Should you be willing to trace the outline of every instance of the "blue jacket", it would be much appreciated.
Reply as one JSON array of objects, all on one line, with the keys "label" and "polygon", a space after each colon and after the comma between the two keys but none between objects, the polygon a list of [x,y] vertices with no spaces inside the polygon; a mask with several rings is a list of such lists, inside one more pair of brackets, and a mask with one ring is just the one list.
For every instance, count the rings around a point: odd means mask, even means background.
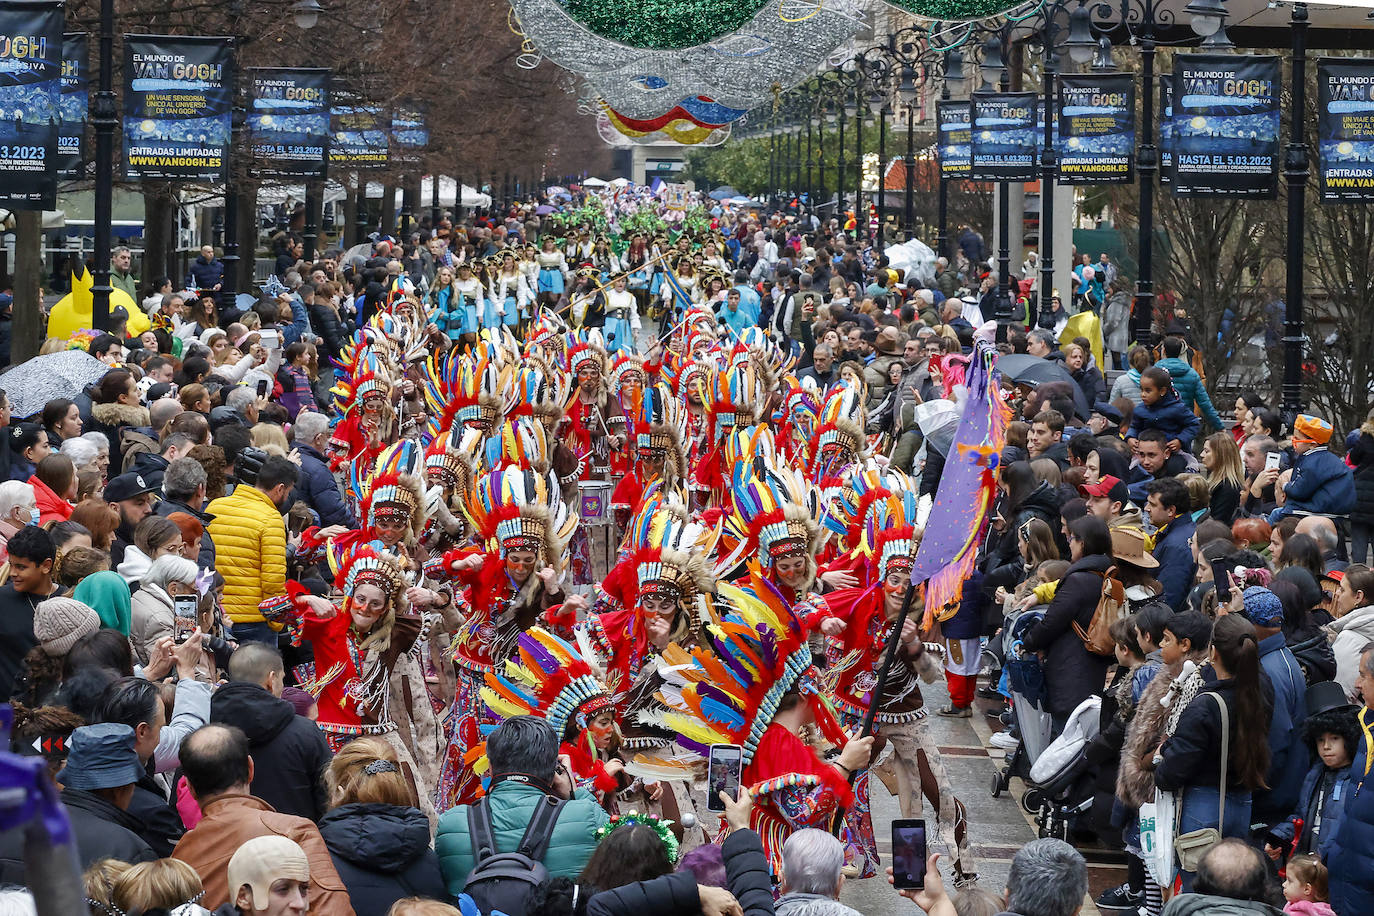
[{"label": "blue jacket", "polygon": [[1191,410],[1195,407],[1215,430],[1224,430],[1223,422],[1212,402],[1201,377],[1192,366],[1180,358],[1165,358],[1156,364],[1170,373],[1175,390],[1184,404]]},{"label": "blue jacket", "polygon": [[[1351,792],[1346,801],[1340,826],[1333,835],[1325,860],[1329,870],[1329,901],[1333,909],[1342,916],[1374,913],[1374,837],[1374,780],[1369,780],[1369,768],[1374,759],[1374,742],[1366,731],[1351,768]],[[1359,711],[1360,721],[1366,729],[1374,727],[1374,710],[1366,707]]]},{"label": "blue jacket", "polygon": [[201,290],[211,290],[218,284],[222,283],[224,271],[223,263],[217,258],[207,262],[202,255],[196,258],[190,266],[187,281],[187,288]]},{"label": "blue jacket", "polygon": [[1157,577],[1164,589],[1164,599],[1175,612],[1184,610],[1187,596],[1191,586],[1196,567],[1190,542],[1196,528],[1190,516],[1185,515],[1176,519],[1157,534],[1152,554],[1159,563]]},{"label": "blue jacket", "polygon": [[1190,450],[1192,441],[1201,429],[1200,420],[1183,402],[1176,391],[1171,391],[1158,400],[1154,405],[1141,404],[1136,407],[1127,434],[1128,439],[1138,438],[1140,432],[1149,429],[1161,430],[1169,439],[1178,439],[1185,451]]},{"label": "blue jacket", "polygon": [[1275,823],[1293,811],[1297,803],[1304,776],[1312,761],[1302,734],[1306,715],[1306,682],[1301,669],[1288,647],[1283,633],[1278,632],[1260,641],[1258,645],[1261,667],[1273,687],[1274,699],[1268,736],[1271,757],[1266,782],[1270,788],[1254,792],[1252,818],[1254,822]]},{"label": "blue jacket", "polygon": [[300,476],[296,486],[296,498],[304,500],[319,517],[321,526],[342,525],[351,529],[356,527],[357,523],[341,496],[334,477],[329,470],[327,462],[321,454],[309,445],[302,444],[297,446],[301,456]]},{"label": "blue jacket", "polygon": [[310,333],[310,327],[307,310],[302,300],[297,296],[292,296],[290,303],[292,314],[292,323],[280,325],[281,340],[283,349],[291,344],[301,340],[303,336]]},{"label": "blue jacket", "polygon": [[[1335,772],[1335,780],[1321,808],[1321,826],[1314,849],[1317,855],[1325,861],[1332,845],[1332,840],[1338,833],[1344,814],[1345,804],[1353,787],[1351,783],[1351,767],[1347,766]],[[1304,819],[1304,834],[1310,842],[1311,828],[1310,817],[1317,804],[1315,796],[1328,769],[1319,760],[1308,771],[1303,781],[1293,814],[1286,820],[1271,827],[1270,832],[1280,839],[1291,843],[1295,835],[1296,820]]]},{"label": "blue jacket", "polygon": [[1270,514],[1269,521],[1272,526],[1285,516],[1299,511],[1325,515],[1346,515],[1355,508],[1356,494],[1352,469],[1324,446],[1307,451],[1297,457],[1292,475],[1284,490],[1286,498],[1283,506],[1277,508]]}]

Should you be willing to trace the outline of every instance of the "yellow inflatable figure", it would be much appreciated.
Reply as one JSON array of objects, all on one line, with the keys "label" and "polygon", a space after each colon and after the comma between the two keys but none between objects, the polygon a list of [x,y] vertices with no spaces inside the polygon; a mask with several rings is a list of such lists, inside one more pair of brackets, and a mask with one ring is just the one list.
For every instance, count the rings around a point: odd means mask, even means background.
[{"label": "yellow inflatable figure", "polygon": [[[93,296],[91,291],[94,277],[82,267],[80,275],[74,273],[72,279],[72,291],[57,302],[50,312],[48,326],[48,338],[69,339],[80,330],[92,327]],[[149,318],[127,293],[119,289],[113,289],[110,295],[110,311],[122,306],[128,314],[126,332],[129,337],[135,337],[152,326]]]}]

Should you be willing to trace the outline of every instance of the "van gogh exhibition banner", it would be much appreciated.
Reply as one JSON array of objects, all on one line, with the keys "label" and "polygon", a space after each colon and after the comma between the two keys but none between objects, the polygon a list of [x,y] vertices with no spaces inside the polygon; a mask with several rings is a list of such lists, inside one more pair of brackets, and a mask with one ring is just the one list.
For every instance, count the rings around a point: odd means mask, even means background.
[{"label": "van gogh exhibition banner", "polygon": [[1037,179],[1038,141],[1035,135],[1036,115],[1036,94],[1031,92],[985,93],[974,93],[972,105],[971,160],[971,178],[980,181],[1030,181]]},{"label": "van gogh exhibition banner", "polygon": [[386,127],[387,122],[380,108],[373,106],[346,104],[335,104],[331,112],[330,162],[333,167],[351,170],[385,168],[388,163],[389,153]]},{"label": "van gogh exhibition banner", "polygon": [[231,136],[231,111],[233,92],[232,39],[219,37],[126,36],[125,40],[123,141],[125,179],[220,182],[225,178],[228,148]]},{"label": "van gogh exhibition banner", "polygon": [[1108,74],[1061,75],[1057,94],[1059,104],[1058,181],[1067,184],[1130,183],[1133,175],[1133,154],[1135,146],[1135,103],[1134,82],[1132,74]]},{"label": "van gogh exhibition banner", "polygon": [[1326,58],[1318,62],[1318,156],[1321,199],[1324,203],[1368,202],[1374,199],[1374,61],[1343,58]]},{"label": "van gogh exhibition banner", "polygon": [[9,209],[30,210],[55,208],[63,42],[63,10],[60,2],[0,2],[0,114],[0,203]]},{"label": "van gogh exhibition banner", "polygon": [[1279,57],[1208,54],[1179,55],[1175,61],[1173,127],[1174,159],[1174,194],[1185,197],[1224,197],[1272,200],[1277,194],[1280,116]]},{"label": "van gogh exhibition banner", "polygon": [[88,119],[89,103],[89,61],[87,33],[68,33],[63,36],[64,45],[61,78],[61,121],[58,140],[58,175],[66,179],[83,175],[85,127]]},{"label": "van gogh exhibition banner", "polygon": [[970,164],[971,102],[940,100],[937,105],[938,153],[941,178],[947,179],[963,179],[970,175]]},{"label": "van gogh exhibition banner", "polygon": [[246,121],[249,131],[252,155],[264,175],[283,178],[323,180],[327,174],[330,121],[329,93],[330,71],[326,69],[250,68],[247,73],[249,84],[249,110]]}]

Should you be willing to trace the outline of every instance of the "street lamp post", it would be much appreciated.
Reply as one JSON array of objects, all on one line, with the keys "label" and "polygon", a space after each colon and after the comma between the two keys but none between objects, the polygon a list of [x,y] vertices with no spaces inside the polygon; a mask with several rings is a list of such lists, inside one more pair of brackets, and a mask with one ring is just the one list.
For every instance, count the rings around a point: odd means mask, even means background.
[{"label": "street lamp post", "polygon": [[[997,343],[1004,343],[1008,340],[1012,311],[1010,265],[1010,191],[1008,182],[1001,181],[997,183],[998,224],[997,257],[998,286],[995,302],[995,315],[997,323]],[[983,74],[985,91],[995,87],[1002,93],[1010,90],[1010,73],[1007,62],[1011,23],[1006,23],[991,33],[982,46],[980,63]]]},{"label": "street lamp post", "polygon": [[848,101],[848,91],[842,75],[838,83],[839,93],[837,100],[838,140],[837,174],[836,185],[836,215],[843,229],[846,197],[847,163],[846,158],[845,127],[849,116]]},{"label": "street lamp post", "polygon": [[1304,340],[1303,261],[1305,222],[1305,190],[1309,172],[1309,150],[1306,140],[1306,34],[1308,26],[1307,3],[1298,2],[1293,5],[1290,22],[1292,40],[1290,138],[1285,159],[1285,180],[1288,191],[1286,289],[1285,299],[1284,370],[1282,389],[1282,410],[1286,422],[1291,425],[1302,408],[1302,364]]},{"label": "street lamp post", "polygon": [[808,92],[803,109],[806,121],[805,172],[805,197],[808,210],[812,207],[814,202],[812,181],[813,143],[814,98]]},{"label": "street lamp post", "polygon": [[898,88],[898,95],[906,109],[906,151],[904,160],[905,186],[903,225],[907,239],[912,238],[914,222],[914,194],[915,174],[914,139],[914,114],[918,92],[914,79],[914,69],[909,63],[903,66],[901,83]]},{"label": "street lamp post", "polygon": [[[943,65],[944,77],[942,81],[941,97],[942,101],[949,101],[953,95],[961,95],[967,85],[967,79],[964,69],[964,54],[956,48],[950,48],[943,53]],[[938,222],[936,244],[937,255],[950,258],[947,228],[948,204],[948,181],[944,175],[943,163],[940,163],[938,185]]]},{"label": "street lamp post", "polygon": [[98,84],[92,119],[96,136],[95,155],[95,187],[93,252],[94,264],[92,294],[92,321],[96,330],[108,330],[110,305],[110,250],[112,231],[112,205],[114,146],[114,132],[118,122],[112,79],[114,16],[114,0],[101,0],[100,8]]},{"label": "street lamp post", "polygon": [[874,242],[879,254],[883,251],[884,246],[885,194],[886,149],[887,123],[889,111],[887,107],[885,95],[876,92],[878,99],[878,108],[875,115],[879,122],[879,156],[876,193],[877,201],[877,225]]}]

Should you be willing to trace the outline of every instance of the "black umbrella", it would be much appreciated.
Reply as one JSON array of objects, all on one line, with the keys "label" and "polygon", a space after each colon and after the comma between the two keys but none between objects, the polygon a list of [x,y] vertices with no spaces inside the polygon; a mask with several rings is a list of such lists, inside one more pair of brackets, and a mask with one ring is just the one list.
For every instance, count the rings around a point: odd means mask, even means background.
[{"label": "black umbrella", "polygon": [[1078,383],[1061,363],[1027,354],[1009,354],[998,357],[996,368],[1007,378],[1017,384],[1023,384],[1034,389],[1045,383],[1062,381],[1070,384],[1077,413],[1085,420],[1091,416],[1091,407]]}]

